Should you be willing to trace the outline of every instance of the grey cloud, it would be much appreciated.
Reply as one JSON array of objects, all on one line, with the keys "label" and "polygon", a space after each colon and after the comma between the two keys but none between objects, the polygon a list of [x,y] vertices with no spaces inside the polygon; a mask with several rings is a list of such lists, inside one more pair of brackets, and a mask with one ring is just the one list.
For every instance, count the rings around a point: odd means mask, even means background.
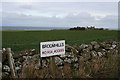
[{"label": "grey cloud", "polygon": [[[59,18],[53,17],[50,18],[48,17],[32,16],[27,16],[23,14],[13,14],[13,13],[11,14],[15,16],[8,16],[3,18],[3,25],[8,25],[13,26],[11,25],[17,26],[15,25],[24,26],[31,26],[29,25],[36,26],[52,26],[50,27],[55,26],[65,26],[63,27],[68,26],[83,26],[81,25],[86,26],[94,25],[101,26],[99,25],[105,26],[107,24],[112,25],[114,24],[109,23],[109,19],[111,20],[111,18],[112,18],[113,21],[116,20],[116,16],[114,19],[114,17],[109,18],[110,17],[109,16],[102,20],[98,21],[96,21],[94,17],[92,17],[89,13],[85,12],[87,13],[83,12],[85,13],[81,13],[77,15],[70,14],[67,16],[63,18]],[[107,21],[108,21],[108,22],[104,22]],[[10,13],[9,15],[11,15]]]},{"label": "grey cloud", "polygon": [[[116,3],[39,3],[27,4],[11,3],[4,3],[3,5],[3,9],[2,22],[3,26],[45,26],[49,27],[58,26],[66,27],[77,26],[89,26],[93,25],[103,27],[109,26],[107,27],[112,28],[117,27],[117,7]],[[94,13],[99,14],[104,14],[107,16],[103,18],[102,19],[97,21],[94,16],[91,16],[91,14],[96,14]],[[51,17],[34,15],[30,14],[31,15],[26,15],[27,12],[29,14],[30,12],[34,12],[38,14],[52,14],[53,16]],[[64,17],[62,18],[58,18],[55,16],[60,14],[68,14]],[[77,12],[77,15],[73,15],[76,14]]]},{"label": "grey cloud", "polygon": [[107,16],[101,20],[97,22],[97,24],[101,24],[101,26],[109,27],[111,29],[117,29],[118,27],[118,16],[116,15],[109,15]]},{"label": "grey cloud", "polygon": [[23,9],[29,9],[27,10],[32,9],[32,5],[23,5],[19,7]]}]

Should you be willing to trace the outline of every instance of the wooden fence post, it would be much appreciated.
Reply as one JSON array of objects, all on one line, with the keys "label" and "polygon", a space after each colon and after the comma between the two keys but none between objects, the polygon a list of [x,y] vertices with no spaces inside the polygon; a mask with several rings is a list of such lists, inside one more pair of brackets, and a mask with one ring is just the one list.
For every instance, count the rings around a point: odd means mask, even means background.
[{"label": "wooden fence post", "polygon": [[14,64],[13,57],[11,52],[11,48],[7,48],[6,50],[8,58],[8,62],[10,67],[11,75],[14,79],[15,77],[15,72],[13,62]]},{"label": "wooden fence post", "polygon": [[55,78],[56,68],[55,60],[55,56],[51,57],[50,58],[50,65],[51,73],[53,76],[53,78]]},{"label": "wooden fence post", "polygon": [[40,69],[42,69],[42,57],[40,55]]}]

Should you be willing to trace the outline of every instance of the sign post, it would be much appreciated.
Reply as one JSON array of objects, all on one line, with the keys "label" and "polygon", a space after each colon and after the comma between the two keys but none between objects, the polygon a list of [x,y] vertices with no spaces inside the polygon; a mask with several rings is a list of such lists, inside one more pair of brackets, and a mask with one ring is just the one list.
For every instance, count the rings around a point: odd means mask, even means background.
[{"label": "sign post", "polygon": [[51,70],[50,69],[52,76],[53,74],[54,79],[55,77],[55,73],[56,69],[55,58],[54,56],[56,55],[60,55],[65,54],[65,40],[60,40],[62,41],[55,41],[45,42],[41,42],[40,45],[40,54],[41,58],[44,57],[50,57],[50,68]]},{"label": "sign post", "polygon": [[51,57],[50,58],[50,71],[53,77],[55,78],[56,66],[55,61],[55,57],[53,56]]}]

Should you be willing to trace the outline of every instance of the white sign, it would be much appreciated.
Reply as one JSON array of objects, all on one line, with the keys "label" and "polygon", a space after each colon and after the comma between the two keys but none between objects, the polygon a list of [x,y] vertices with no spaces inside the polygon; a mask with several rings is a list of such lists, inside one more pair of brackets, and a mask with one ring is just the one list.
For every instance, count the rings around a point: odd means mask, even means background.
[{"label": "white sign", "polygon": [[65,40],[60,40],[62,41],[55,41],[45,42],[41,42],[40,45],[41,57],[46,57],[50,56],[59,55],[65,54]]}]

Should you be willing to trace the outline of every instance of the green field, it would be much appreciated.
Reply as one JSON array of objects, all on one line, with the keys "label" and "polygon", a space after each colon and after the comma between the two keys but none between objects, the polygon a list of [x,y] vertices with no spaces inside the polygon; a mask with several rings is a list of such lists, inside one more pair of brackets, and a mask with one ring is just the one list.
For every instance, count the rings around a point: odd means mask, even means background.
[{"label": "green field", "polygon": [[77,43],[79,45],[84,43],[87,44],[91,42],[92,41],[102,42],[103,41],[112,39],[112,40],[116,39],[117,35],[117,31],[111,30],[105,30],[89,31],[77,31],[61,30],[52,30],[50,31],[2,31],[2,47],[4,48],[8,48],[8,47],[12,48],[13,51],[17,53],[22,50],[24,50],[34,48],[39,52],[39,48],[40,42],[47,41],[61,40],[65,40],[66,42],[66,44],[73,45]]}]

